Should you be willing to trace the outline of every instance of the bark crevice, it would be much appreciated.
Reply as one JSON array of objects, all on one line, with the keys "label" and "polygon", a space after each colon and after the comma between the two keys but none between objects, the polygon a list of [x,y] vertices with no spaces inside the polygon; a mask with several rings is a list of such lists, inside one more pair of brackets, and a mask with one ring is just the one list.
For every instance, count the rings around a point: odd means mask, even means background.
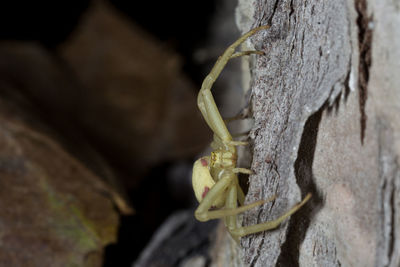
[{"label": "bark crevice", "polygon": [[306,230],[309,226],[314,214],[322,207],[323,200],[319,193],[315,184],[313,181],[314,179],[312,168],[319,126],[323,111],[329,106],[325,104],[316,113],[309,117],[305,124],[299,147],[297,159],[295,162],[295,175],[297,183],[301,190],[303,197],[308,193],[312,193],[313,196],[309,204],[292,216],[289,224],[287,237],[286,241],[282,244],[280,255],[277,262],[277,266],[299,266],[299,248],[305,237]]},{"label": "bark crevice", "polygon": [[368,9],[366,0],[356,0],[355,5],[356,11],[358,16],[356,21],[358,28],[359,63],[358,85],[359,95],[360,121],[361,129],[360,136],[362,144],[364,141],[367,119],[367,116],[365,111],[365,107],[368,96],[368,84],[370,76],[371,58],[372,39],[373,35],[372,24],[373,20],[372,16],[368,16]]}]

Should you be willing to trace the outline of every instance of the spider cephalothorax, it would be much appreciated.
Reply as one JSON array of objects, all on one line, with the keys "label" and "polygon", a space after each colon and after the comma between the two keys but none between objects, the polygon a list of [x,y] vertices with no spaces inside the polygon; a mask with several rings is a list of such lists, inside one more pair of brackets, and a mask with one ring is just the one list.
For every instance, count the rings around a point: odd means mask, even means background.
[{"label": "spider cephalothorax", "polygon": [[211,153],[211,159],[210,166],[213,168],[221,168],[228,169],[232,168],[233,169],[236,165],[237,160],[237,156],[235,152],[228,151],[224,150],[217,150],[212,152]]},{"label": "spider cephalothorax", "polygon": [[275,196],[266,200],[261,200],[250,204],[244,205],[244,200],[245,196],[239,185],[237,173],[253,174],[251,170],[237,167],[237,153],[236,146],[243,145],[247,145],[248,142],[234,141],[226,126],[224,121],[221,116],[211,93],[211,87],[228,61],[232,58],[245,55],[264,53],[257,51],[245,51],[235,53],[235,49],[250,36],[261,30],[270,28],[267,26],[261,26],[250,31],[241,37],[229,47],[217,61],[210,73],[204,80],[198,96],[198,106],[206,122],[214,133],[214,139],[210,146],[214,149],[210,156],[206,156],[201,158],[194,163],[192,181],[195,194],[197,199],[200,203],[195,212],[195,217],[200,221],[206,221],[212,219],[223,218],[228,229],[232,236],[237,240],[241,237],[250,234],[276,228],[279,224],[296,211],[309,200],[312,194],[308,194],[302,201],[276,220],[264,223],[243,227],[237,225],[236,215],[245,211],[273,200]]}]

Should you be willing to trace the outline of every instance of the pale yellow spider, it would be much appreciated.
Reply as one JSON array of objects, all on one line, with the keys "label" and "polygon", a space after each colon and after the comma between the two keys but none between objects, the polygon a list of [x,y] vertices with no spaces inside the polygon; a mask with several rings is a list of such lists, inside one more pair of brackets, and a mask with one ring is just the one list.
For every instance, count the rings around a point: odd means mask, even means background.
[{"label": "pale yellow spider", "polygon": [[[200,221],[207,221],[213,219],[224,218],[226,227],[234,239],[238,241],[240,237],[267,230],[273,229],[279,226],[281,222],[294,213],[310,199],[311,195],[310,193],[299,203],[290,210],[280,217],[272,221],[244,227],[238,227],[237,216],[238,214],[275,199],[275,197],[265,200],[261,200],[250,204],[244,205],[245,196],[238,182],[237,173],[252,174],[251,170],[236,167],[237,157],[236,146],[243,145],[247,145],[248,142],[234,141],[221,116],[215,102],[211,92],[211,87],[229,60],[232,58],[244,55],[257,54],[264,54],[259,51],[245,51],[235,53],[235,49],[250,36],[261,30],[270,28],[266,25],[251,30],[229,46],[223,54],[217,61],[210,73],[204,80],[198,96],[198,106],[206,122],[214,133],[214,139],[210,146],[214,149],[210,156],[202,157],[194,163],[192,181],[195,194],[200,204],[195,212],[196,219]],[[241,206],[238,208],[238,201]]]}]

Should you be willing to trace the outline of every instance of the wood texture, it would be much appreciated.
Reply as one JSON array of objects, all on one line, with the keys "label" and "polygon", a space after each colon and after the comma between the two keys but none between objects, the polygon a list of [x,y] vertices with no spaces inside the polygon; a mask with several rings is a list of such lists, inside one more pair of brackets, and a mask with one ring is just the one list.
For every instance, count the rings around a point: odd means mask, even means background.
[{"label": "wood texture", "polygon": [[297,202],[308,192],[313,192],[312,201],[277,230],[255,235],[242,239],[244,266],[398,266],[399,262],[399,158],[399,93],[396,86],[399,82],[399,55],[397,51],[400,43],[398,28],[399,18],[399,5],[391,1],[370,2],[365,0],[351,1],[239,1],[237,21],[242,32],[263,24],[270,24],[272,28],[253,37],[252,42],[257,50],[265,51],[265,56],[258,56],[253,64],[251,89],[255,123],[251,133],[254,144],[252,169],[257,173],[251,177],[247,203],[277,194],[277,200],[273,203],[247,213],[244,217],[244,225],[253,224],[276,218]]}]

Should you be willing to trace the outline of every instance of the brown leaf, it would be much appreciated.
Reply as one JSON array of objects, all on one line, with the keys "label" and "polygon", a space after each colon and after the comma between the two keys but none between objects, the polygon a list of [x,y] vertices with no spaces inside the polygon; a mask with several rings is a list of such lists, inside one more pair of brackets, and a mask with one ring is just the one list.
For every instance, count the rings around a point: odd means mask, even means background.
[{"label": "brown leaf", "polygon": [[0,103],[0,266],[101,266],[103,247],[116,240],[118,221],[118,216],[108,195],[107,189],[101,181],[93,173],[63,150],[63,148],[46,135],[34,128],[27,122],[33,119],[25,117],[17,109],[2,99]]}]

